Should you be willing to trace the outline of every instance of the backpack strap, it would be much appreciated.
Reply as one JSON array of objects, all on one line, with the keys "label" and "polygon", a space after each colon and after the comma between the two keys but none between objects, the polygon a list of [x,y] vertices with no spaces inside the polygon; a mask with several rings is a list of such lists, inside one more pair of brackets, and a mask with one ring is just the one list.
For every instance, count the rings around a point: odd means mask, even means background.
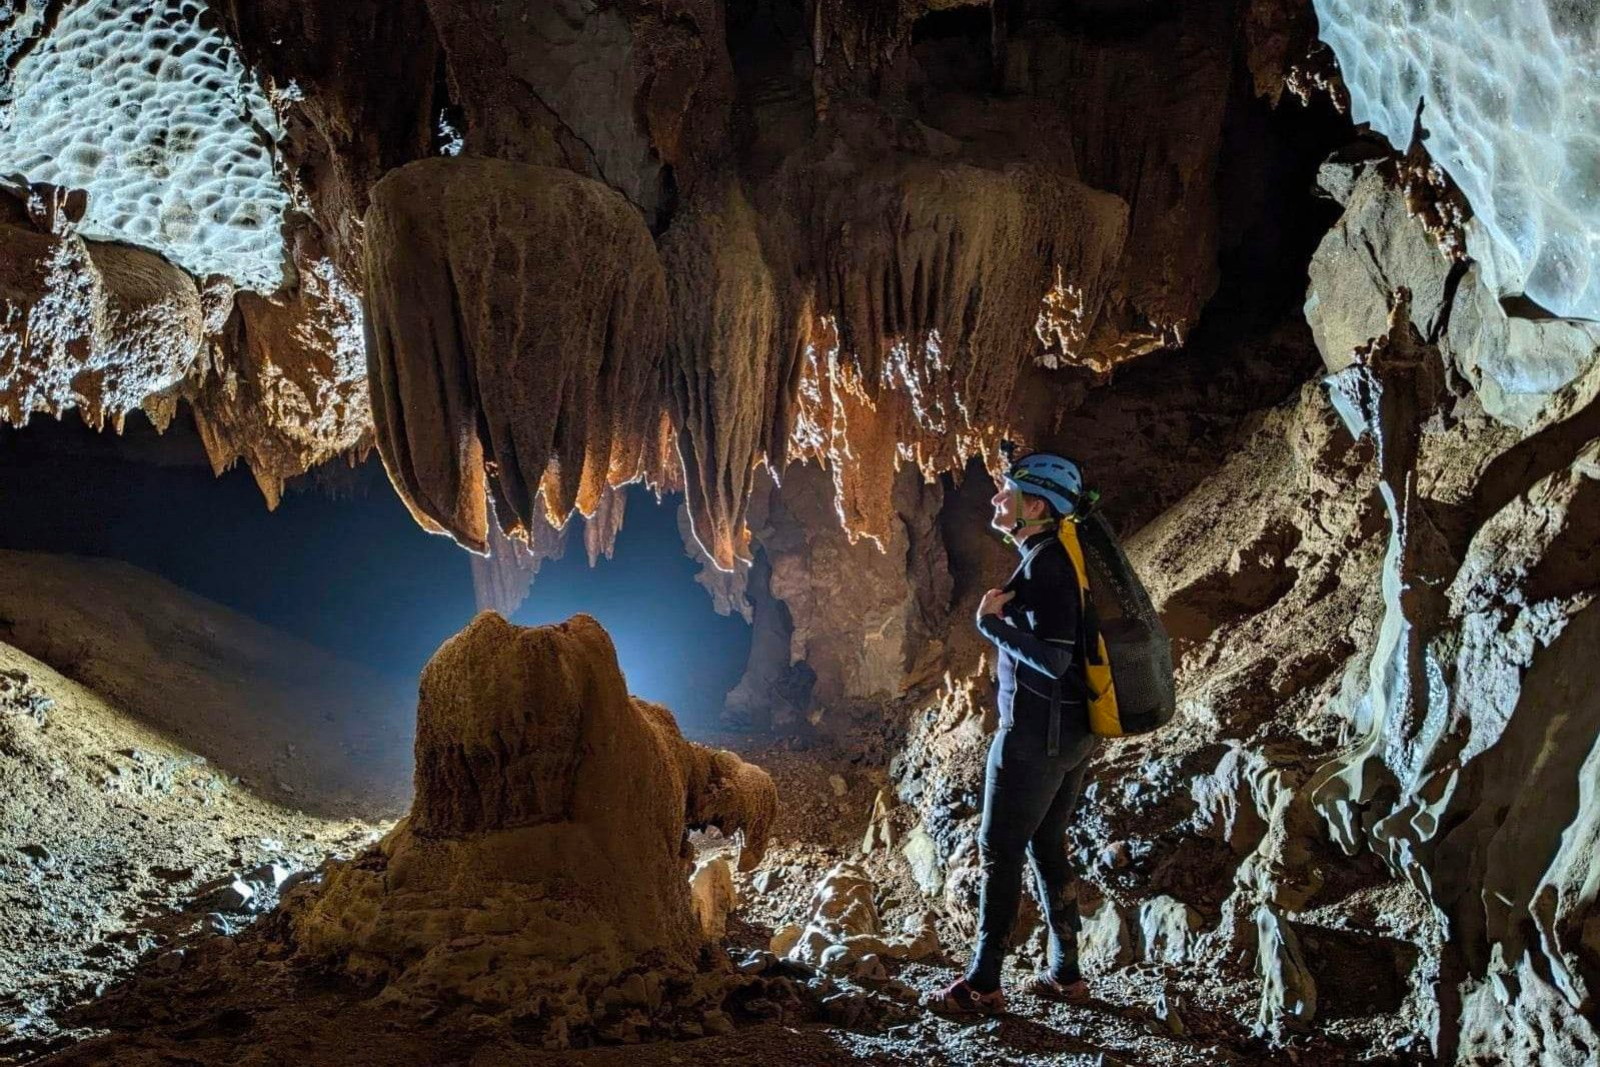
[{"label": "backpack strap", "polygon": [[[1051,687],[1047,737],[1047,756],[1053,758],[1059,754],[1061,729],[1062,679],[1052,679]],[[1031,578],[1031,565],[1043,549],[1049,545],[1051,541],[1042,541],[1025,555],[1016,573],[1020,573],[1026,578]],[[1069,672],[1072,683],[1085,700],[1091,699],[1093,695],[1086,678],[1079,677],[1076,672]],[[1083,580],[1079,578],[1080,605],[1085,598]],[[1080,609],[1079,636],[1083,640],[1083,613]],[[1075,573],[1078,566],[1074,560]],[[1054,542],[1061,543],[1059,537]]]},{"label": "backpack strap", "polygon": [[[1088,659],[1098,650],[1099,636],[1098,618],[1089,594],[1087,568],[1076,548],[1076,537],[1070,545],[1064,522],[1063,529],[1058,532],[1058,541],[1066,552],[1072,565],[1080,599],[1077,638],[1083,654],[1082,669],[1068,672],[1074,688],[1084,701],[1086,710],[1100,696],[1094,690],[1087,676]],[[1060,710],[1062,681],[1058,679],[1053,683],[1047,747],[1047,754],[1052,757],[1058,755],[1061,724]]]}]

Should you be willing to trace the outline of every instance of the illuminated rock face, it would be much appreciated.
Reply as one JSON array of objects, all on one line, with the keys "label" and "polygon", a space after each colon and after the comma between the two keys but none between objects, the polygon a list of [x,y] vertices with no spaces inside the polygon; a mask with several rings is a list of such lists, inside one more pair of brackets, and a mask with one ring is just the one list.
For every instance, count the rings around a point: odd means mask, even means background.
[{"label": "illuminated rock face", "polygon": [[146,408],[159,423],[171,416],[171,395],[183,383],[201,352],[203,317],[200,296],[190,276],[152,252],[124,245],[87,241],[77,231],[73,218],[81,208],[47,185],[0,194],[0,420],[21,425],[34,413],[57,415],[77,407],[92,426],[119,425],[127,413]]},{"label": "illuminated rock face", "polygon": [[295,937],[303,953],[329,960],[356,977],[386,984],[389,997],[468,1002],[483,1011],[564,1027],[588,1024],[596,999],[624,973],[691,973],[703,936],[691,902],[685,827],[713,825],[746,835],[741,867],[754,867],[765,847],[778,802],[770,777],[732,755],[686,742],[667,709],[629,697],[609,638],[594,620],[580,615],[559,626],[524,629],[486,612],[434,654],[421,677],[416,748],[416,794],[410,814],[370,853],[332,871],[323,890],[295,913]]},{"label": "illuminated rock face", "polygon": [[[1068,360],[1090,359],[1089,337],[1115,280],[1127,238],[1127,207],[1121,199],[1044,171],[903,162],[899,166],[865,165],[795,195],[812,201],[808,218],[794,223],[804,244],[798,273],[811,283],[789,302],[803,309],[790,347],[798,357],[788,453],[825,463],[833,473],[839,517],[849,533],[883,542],[892,534],[894,473],[907,459],[927,474],[961,468],[970,457],[990,452],[1010,423],[1014,390],[1024,370],[1040,353],[1053,350]],[[1070,291],[1080,327],[1050,326],[1046,300],[1055,290]]]},{"label": "illuminated rock face", "polygon": [[1600,45],[1592,4],[1534,0],[1521,3],[1406,4],[1363,0],[1315,0],[1321,35],[1337,54],[1355,122],[1368,122],[1402,152],[1411,143],[1418,120],[1425,131],[1428,152],[1462,190],[1477,216],[1467,246],[1488,272],[1489,284],[1503,293],[1523,293],[1556,315],[1600,319],[1600,121],[1594,87],[1600,76]]},{"label": "illuminated rock face", "polygon": [[660,483],[660,363],[665,323],[665,291],[661,267],[648,231],[626,200],[605,186],[566,170],[462,157],[419,162],[394,172],[376,187],[366,227],[371,382],[378,443],[391,479],[419,522],[479,552],[487,551],[490,493],[499,522],[507,531],[527,531],[536,520],[561,527],[574,508],[593,515],[607,488],[649,474]]},{"label": "illuminated rock face", "polygon": [[128,245],[85,240],[77,223],[82,200],[50,185],[0,191],[0,240],[7,252],[0,274],[0,420],[21,426],[35,413],[59,416],[75,408],[90,426],[120,429],[127,414],[143,410],[159,428],[166,428],[180,400],[190,402],[201,439],[218,474],[245,458],[270,507],[277,504],[285,481],[342,454],[360,455],[371,443],[372,429],[359,298],[326,258],[300,264],[296,286],[269,296],[236,291],[229,281],[215,277],[201,290],[186,272],[154,253]]},{"label": "illuminated rock face", "polygon": [[[749,558],[745,511],[755,467],[805,459],[828,465],[845,530],[882,546],[892,534],[895,470],[909,461],[930,478],[984,451],[1012,425],[1016,381],[1038,359],[1100,369],[1184,337],[1215,282],[1215,164],[1232,54],[1227,3],[1193,4],[1131,36],[1048,18],[927,32],[914,5],[886,18],[823,4],[812,26],[776,26],[701,4],[683,19],[558,3],[522,19],[485,2],[356,1],[331,10],[278,2],[166,0],[148,12],[117,0],[72,5],[53,25],[28,8],[7,20],[7,47],[19,50],[10,134],[24,173],[89,189],[88,226],[161,250],[214,293],[216,274],[262,296],[241,298],[230,340],[198,369],[192,392],[215,466],[248,461],[270,503],[288,476],[367,442],[348,332],[361,281],[374,315],[374,436],[418,520],[482,551],[491,495],[504,531],[533,537],[537,509],[551,527],[599,508],[606,488],[637,476],[686,491],[693,537],[724,571]],[[402,296],[445,289],[448,271],[476,272],[469,314]],[[475,319],[462,353],[422,352],[425,327]],[[409,386],[430,362],[439,381],[487,386],[470,406]],[[968,71],[974,42],[995,49],[988,83]],[[474,267],[488,225],[508,256]],[[627,307],[610,308],[610,275],[630,275]],[[66,90],[78,68],[94,70],[87,100]],[[213,13],[253,66],[246,70],[210,23]],[[548,191],[594,192],[584,206]],[[412,161],[462,149],[473,159]],[[510,216],[525,199],[535,209],[518,224]],[[164,55],[150,71],[128,56]],[[498,338],[485,320],[517,324]]]},{"label": "illuminated rock face", "polygon": [[223,274],[242,287],[271,291],[284,280],[282,224],[291,199],[272,162],[278,122],[265,96],[224,35],[202,27],[200,0],[90,0],[65,6],[51,33],[19,61],[0,125],[0,171],[90,192],[82,230],[86,237],[127,241],[157,251],[195,276]]},{"label": "illuminated rock face", "polygon": [[[1435,287],[1423,220],[1408,215],[1393,160],[1370,166],[1345,191],[1346,214],[1318,251],[1310,300],[1334,405],[1352,434],[1372,447],[1385,520],[1376,614],[1350,666],[1350,687],[1332,706],[1347,718],[1348,743],[1311,774],[1285,812],[1307,801],[1344,854],[1373,853],[1425,902],[1430,923],[1419,937],[1418,988],[1436,989],[1426,1025],[1441,1057],[1474,1061],[1492,1053],[1516,1061],[1564,1064],[1589,1060],[1597,1040],[1590,1011],[1600,960],[1594,893],[1596,869],[1594,767],[1600,732],[1594,661],[1598,583],[1592,557],[1600,541],[1600,468],[1592,418],[1600,385],[1600,332],[1588,323],[1508,317],[1476,269],[1460,269],[1453,287]],[[1282,864],[1262,884],[1285,886],[1298,864]]]},{"label": "illuminated rock face", "polygon": [[236,293],[233,312],[209,347],[209,358],[187,390],[202,441],[217,474],[244,459],[271,508],[277,505],[287,480],[342,455],[361,458],[372,445],[372,424],[360,297],[329,259],[301,263],[295,287],[267,296],[251,292]]}]

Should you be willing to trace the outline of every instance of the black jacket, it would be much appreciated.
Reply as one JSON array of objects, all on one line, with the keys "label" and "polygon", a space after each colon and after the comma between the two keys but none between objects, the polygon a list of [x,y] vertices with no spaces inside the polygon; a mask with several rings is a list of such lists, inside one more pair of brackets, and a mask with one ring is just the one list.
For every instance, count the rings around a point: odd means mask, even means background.
[{"label": "black jacket", "polygon": [[999,616],[983,616],[978,630],[998,648],[999,713],[1002,726],[1044,727],[1050,711],[1052,688],[1059,685],[1062,732],[1068,736],[1088,732],[1084,695],[1080,620],[1081,597],[1075,568],[1053,529],[1031,535],[1023,544],[1023,560],[1003,589],[1016,593]]}]

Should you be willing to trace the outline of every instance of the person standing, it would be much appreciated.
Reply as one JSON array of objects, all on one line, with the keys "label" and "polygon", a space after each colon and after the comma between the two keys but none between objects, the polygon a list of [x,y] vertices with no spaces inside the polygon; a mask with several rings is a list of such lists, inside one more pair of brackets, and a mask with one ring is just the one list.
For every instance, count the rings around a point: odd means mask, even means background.
[{"label": "person standing", "polygon": [[977,942],[967,972],[934,998],[931,1008],[949,1014],[994,1014],[1006,1009],[999,974],[1019,908],[1024,859],[1030,859],[1048,929],[1048,962],[1026,987],[1034,994],[1081,1003],[1090,993],[1078,967],[1075,874],[1064,837],[1097,742],[1088,725],[1082,632],[1082,598],[1077,571],[1058,535],[1058,527],[1083,505],[1082,475],[1076,463],[1053,453],[1033,453],[1013,463],[993,499],[992,526],[1009,537],[1022,559],[1005,586],[985,592],[977,612],[977,629],[997,647],[999,729],[988,752],[980,840],[982,873]]}]

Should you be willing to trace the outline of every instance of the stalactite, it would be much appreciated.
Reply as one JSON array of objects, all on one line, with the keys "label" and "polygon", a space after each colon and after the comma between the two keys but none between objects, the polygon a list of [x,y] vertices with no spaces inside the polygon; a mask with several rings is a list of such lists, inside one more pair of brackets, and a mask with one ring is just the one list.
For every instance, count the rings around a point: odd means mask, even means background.
[{"label": "stalactite", "polygon": [[607,486],[602,493],[596,509],[584,519],[584,541],[588,563],[592,567],[597,564],[602,555],[607,559],[612,558],[617,537],[623,525],[627,500],[625,490]]},{"label": "stalactite", "polygon": [[[964,165],[936,166],[914,163],[816,191],[806,264],[816,287],[795,321],[789,349],[799,352],[798,383],[791,411],[790,456],[816,458],[833,470],[841,520],[852,534],[885,539],[892,515],[892,479],[901,462],[915,462],[926,475],[962,467],[970,456],[984,452],[1006,430],[1014,391],[1023,368],[1044,350],[1038,326],[1047,296],[1070,281],[1081,320],[1091,326],[1114,280],[1126,230],[1126,206],[1120,199],[1034,168],[990,170]],[[1071,343],[1059,331],[1053,343]]]},{"label": "stalactite", "polygon": [[527,531],[539,496],[551,525],[561,525],[574,509],[593,515],[607,485],[663,476],[646,436],[658,417],[665,289],[656,250],[637,213],[613,190],[565,170],[482,159],[444,158],[417,162],[392,173],[375,187],[366,227],[369,361],[378,444],[391,478],[419,521],[478,552],[487,548],[487,491],[507,531]]},{"label": "stalactite", "polygon": [[226,300],[221,307],[207,307],[208,318],[224,318],[184,392],[192,404],[195,421],[215,473],[220,474],[243,458],[271,507],[275,509],[286,482],[339,455],[366,455],[372,446],[372,426],[359,296],[328,259],[299,263],[296,286],[267,298],[252,292],[204,293],[203,302]]},{"label": "stalactite", "polygon": [[682,211],[662,241],[672,313],[669,334],[669,374],[674,414],[693,534],[721,570],[732,571],[738,559],[749,560],[744,517],[757,458],[770,440],[778,333],[778,291],[758,237],[756,216],[736,183],[722,185],[715,196]]},{"label": "stalactite", "polygon": [[552,527],[541,514],[537,516],[524,537],[514,538],[505,534],[497,520],[488,523],[489,550],[486,555],[473,554],[469,557],[474,588],[476,606],[479,611],[492,610],[509,619],[528,598],[537,575],[544,561],[561,559],[565,554],[567,530]]}]

